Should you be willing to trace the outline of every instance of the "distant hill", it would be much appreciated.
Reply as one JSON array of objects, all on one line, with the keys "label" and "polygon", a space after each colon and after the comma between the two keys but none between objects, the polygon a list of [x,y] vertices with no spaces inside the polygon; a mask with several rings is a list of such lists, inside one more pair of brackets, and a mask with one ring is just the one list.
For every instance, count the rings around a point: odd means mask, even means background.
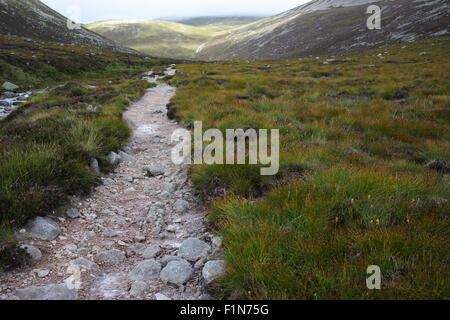
[{"label": "distant hill", "polygon": [[[376,47],[387,44],[406,42],[449,34],[450,9],[449,0],[435,0],[431,1],[413,0],[315,0],[281,14],[246,25],[219,36],[205,44],[199,52],[196,58],[211,60],[254,59],[281,59],[306,57],[311,55],[336,54]],[[382,29],[369,31],[366,26],[366,22],[369,16],[366,11],[369,4],[376,4],[382,8]]]},{"label": "distant hill", "polygon": [[80,29],[70,30],[67,26],[67,18],[47,6],[40,1],[36,0],[0,0],[0,34],[11,35],[46,41],[58,42],[67,44],[84,45],[109,50],[127,53],[138,53],[133,50],[126,48],[83,27]]},{"label": "distant hill", "polygon": [[173,58],[190,59],[195,58],[197,50],[205,43],[213,38],[257,19],[257,17],[204,17],[200,18],[185,19],[178,22],[157,20],[116,20],[102,21],[86,25],[87,28],[121,44],[152,56]]},{"label": "distant hill", "polygon": [[266,18],[262,16],[208,16],[206,17],[196,17],[177,20],[172,21],[193,26],[217,25],[234,25],[232,26],[248,24],[261,19]]}]

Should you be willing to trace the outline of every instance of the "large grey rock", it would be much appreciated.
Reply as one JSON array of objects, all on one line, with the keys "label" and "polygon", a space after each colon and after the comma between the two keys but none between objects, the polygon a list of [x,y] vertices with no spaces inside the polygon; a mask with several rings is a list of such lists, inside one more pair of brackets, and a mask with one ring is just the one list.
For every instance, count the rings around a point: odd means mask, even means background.
[{"label": "large grey rock", "polygon": [[35,237],[42,240],[54,240],[61,232],[61,230],[57,223],[50,219],[45,217],[36,217],[28,222],[26,226],[27,231],[28,231]]},{"label": "large grey rock", "polygon": [[137,281],[132,284],[130,291],[131,296],[135,297],[139,297],[145,295],[148,291],[150,287],[146,282],[142,281]]},{"label": "large grey rock", "polygon": [[101,263],[101,264],[109,266],[116,265],[125,261],[126,257],[124,252],[116,249],[111,249],[113,250],[104,251],[97,254],[95,259],[97,263]]},{"label": "large grey rock", "polygon": [[120,163],[121,161],[121,157],[117,154],[115,152],[111,152],[107,157],[107,158],[111,165],[116,165]]},{"label": "large grey rock", "polygon": [[185,259],[175,256],[169,255],[165,255],[160,261],[161,265],[164,267],[169,263],[173,261],[180,261]]},{"label": "large grey rock", "polygon": [[189,208],[189,203],[186,201],[181,199],[177,199],[174,205],[175,211],[179,213],[183,213],[187,211]]},{"label": "large grey rock", "polygon": [[156,300],[161,301],[167,301],[171,300],[171,299],[163,294],[159,293],[156,293],[155,296]]},{"label": "large grey rock", "polygon": [[103,184],[106,186],[110,186],[115,184],[115,181],[113,179],[109,178],[105,178],[103,181]]},{"label": "large grey rock", "polygon": [[100,169],[99,164],[97,159],[93,158],[92,158],[90,162],[90,166],[93,171],[97,173],[100,173]]},{"label": "large grey rock", "polygon": [[144,258],[149,259],[153,258],[159,255],[162,251],[161,247],[157,245],[152,245],[144,250],[142,254]]},{"label": "large grey rock", "polygon": [[177,285],[183,285],[191,279],[193,274],[193,269],[189,262],[182,260],[176,260],[178,261],[173,261],[168,264],[161,272],[160,276],[162,281],[167,284],[167,283],[171,283]]},{"label": "large grey rock", "polygon": [[16,85],[10,82],[7,82],[7,81],[3,83],[2,88],[9,91],[14,91],[18,89],[19,87]]},{"label": "large grey rock", "polygon": [[78,266],[84,268],[88,270],[95,271],[95,272],[99,271],[99,266],[95,263],[87,259],[80,257],[70,262],[72,266],[73,265]]},{"label": "large grey rock", "polygon": [[29,245],[22,245],[21,248],[25,250],[27,254],[31,257],[32,262],[35,263],[41,260],[42,256],[42,255],[41,251],[37,248],[33,246]]},{"label": "large grey rock", "polygon": [[208,284],[209,284],[218,278],[224,275],[225,271],[225,264],[223,260],[215,260],[213,261],[208,261],[205,265],[202,271],[202,274],[207,283]]},{"label": "large grey rock", "polygon": [[145,260],[137,265],[129,274],[130,279],[134,280],[135,281],[145,281],[150,280],[155,277],[160,273],[161,269],[161,264],[154,260]]},{"label": "large grey rock", "polygon": [[2,94],[2,98],[11,99],[11,98],[15,98],[17,95],[16,93],[12,92],[5,92]]},{"label": "large grey rock", "polygon": [[78,209],[74,208],[71,208],[66,211],[66,215],[70,218],[75,219],[75,218],[79,218],[81,215]]},{"label": "large grey rock", "polygon": [[177,187],[177,184],[173,182],[165,182],[162,187],[162,190],[166,192],[172,193],[176,191]]},{"label": "large grey rock", "polygon": [[135,160],[135,158],[122,151],[119,152],[119,156],[121,160],[121,161],[126,162],[130,162]]},{"label": "large grey rock", "polygon": [[143,168],[144,173],[148,176],[150,177],[154,177],[163,175],[166,173],[166,169],[163,167],[159,165],[151,165]]},{"label": "large grey rock", "polygon": [[210,250],[210,246],[205,242],[195,238],[189,238],[182,243],[180,247],[178,252],[178,256],[187,260],[194,262],[198,260],[203,257],[207,256]]},{"label": "large grey rock", "polygon": [[69,289],[66,284],[53,284],[45,286],[39,287],[33,286],[26,288],[17,290],[12,294],[22,300],[76,300],[78,294],[76,289]]}]

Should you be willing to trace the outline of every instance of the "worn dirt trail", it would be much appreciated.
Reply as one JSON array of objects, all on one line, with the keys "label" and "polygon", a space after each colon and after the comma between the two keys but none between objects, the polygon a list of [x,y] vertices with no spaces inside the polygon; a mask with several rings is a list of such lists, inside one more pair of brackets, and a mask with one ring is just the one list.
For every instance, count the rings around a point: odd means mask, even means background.
[{"label": "worn dirt trail", "polygon": [[[52,217],[63,230],[54,241],[41,241],[31,236],[25,237],[23,243],[41,249],[42,259],[30,268],[2,275],[0,287],[0,298],[6,299],[43,298],[50,298],[103,299],[204,299],[210,297],[204,293],[205,281],[202,276],[202,269],[205,262],[219,255],[220,239],[214,238],[205,225],[205,212],[195,197],[184,167],[174,165],[171,160],[171,151],[173,144],[170,140],[172,132],[178,128],[178,124],[167,119],[166,106],[175,93],[175,88],[158,82],[157,87],[151,89],[137,102],[131,105],[124,115],[134,129],[133,137],[125,149],[131,157],[121,163],[87,199],[73,199],[72,206],[80,212],[80,218]],[[211,248],[203,257],[189,261],[193,271],[185,285],[165,283],[161,280],[158,263],[163,269],[168,260],[174,259],[183,241],[193,237],[203,241]],[[62,284],[71,276],[80,284],[79,289],[61,295],[52,292],[51,284]],[[160,165],[165,173],[155,177],[146,177],[142,168],[150,165]],[[136,281],[130,273],[138,264],[149,259],[153,261],[150,267],[143,267],[137,274],[141,281]],[[50,292],[42,293],[33,286],[45,286]],[[77,270],[81,271],[81,279],[77,278]],[[78,268],[72,268],[76,259]],[[176,71],[168,69],[168,75]],[[26,288],[23,292],[15,289]],[[157,77],[148,80],[156,81]],[[27,291],[33,285],[31,292]]]}]

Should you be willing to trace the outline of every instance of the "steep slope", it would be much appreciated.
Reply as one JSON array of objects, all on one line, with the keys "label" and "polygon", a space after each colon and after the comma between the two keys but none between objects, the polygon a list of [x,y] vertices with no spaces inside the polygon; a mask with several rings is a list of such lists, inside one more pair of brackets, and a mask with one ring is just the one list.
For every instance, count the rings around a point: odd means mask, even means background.
[{"label": "steep slope", "polygon": [[[331,53],[341,53],[376,47],[382,45],[416,40],[448,34],[449,8],[448,0],[435,0],[431,1],[415,0],[316,0],[276,16],[261,20],[234,30],[228,34],[219,36],[207,43],[197,55],[198,59],[273,59],[296,58]],[[382,30],[368,30],[366,24],[369,16],[366,12],[368,5],[374,3],[382,8]]]},{"label": "steep slope", "polygon": [[154,20],[114,20],[98,22],[86,25],[87,28],[119,43],[126,46],[153,56],[186,59],[191,59],[195,57],[197,49],[203,44],[229,30],[234,29],[248,23],[248,19],[217,18],[211,17],[209,18],[196,18],[185,20],[187,24],[177,22]]},{"label": "steep slope", "polygon": [[0,0],[0,34],[20,36],[39,40],[57,42],[69,44],[92,46],[97,48],[128,53],[136,53],[135,51],[121,46],[83,27],[79,29],[71,30],[67,27],[67,18],[53,10],[38,0]]}]

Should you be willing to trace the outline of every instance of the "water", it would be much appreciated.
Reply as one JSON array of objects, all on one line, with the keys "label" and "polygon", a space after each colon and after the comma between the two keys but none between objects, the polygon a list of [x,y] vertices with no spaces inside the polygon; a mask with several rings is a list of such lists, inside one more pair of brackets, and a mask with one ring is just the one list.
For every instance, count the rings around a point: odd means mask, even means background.
[{"label": "water", "polygon": [[34,92],[16,93],[6,92],[2,94],[4,95],[0,95],[0,119],[7,117],[19,104],[26,102],[33,93]]}]

